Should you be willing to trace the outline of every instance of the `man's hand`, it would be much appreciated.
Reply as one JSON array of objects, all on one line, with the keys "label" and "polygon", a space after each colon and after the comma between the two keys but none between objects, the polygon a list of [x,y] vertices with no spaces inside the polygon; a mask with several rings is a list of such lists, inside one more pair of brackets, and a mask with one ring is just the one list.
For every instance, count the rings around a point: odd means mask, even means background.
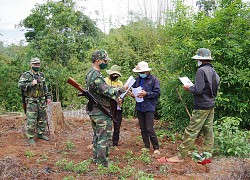
[{"label": "man's hand", "polygon": [[143,89],[141,93],[138,93],[137,97],[142,98],[146,96],[146,91],[144,90]]},{"label": "man's hand", "polygon": [[189,89],[190,85],[184,85],[183,88],[185,91],[189,91]]},{"label": "man's hand", "polygon": [[119,97],[118,98],[118,104],[121,108],[123,100],[123,99]]},{"label": "man's hand", "polygon": [[36,85],[37,84],[37,80],[35,78],[32,82],[32,85]]}]

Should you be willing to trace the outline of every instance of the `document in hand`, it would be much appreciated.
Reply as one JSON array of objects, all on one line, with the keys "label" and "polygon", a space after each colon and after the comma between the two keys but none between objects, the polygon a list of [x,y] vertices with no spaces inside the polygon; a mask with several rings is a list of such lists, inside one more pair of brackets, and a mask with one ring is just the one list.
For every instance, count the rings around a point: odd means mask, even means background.
[{"label": "document in hand", "polygon": [[141,93],[142,91],[142,87],[140,86],[136,88],[132,88],[132,93],[134,94],[136,102],[142,102],[145,100],[142,98],[137,97],[138,93]]},{"label": "document in hand", "polygon": [[188,85],[193,86],[194,85],[188,77],[179,77],[180,81],[185,85]]},{"label": "document in hand", "polygon": [[124,85],[128,85],[128,88],[125,92],[120,95],[120,98],[124,98],[124,97],[129,90],[135,82],[136,80],[132,77],[134,76],[130,76],[127,81],[126,81]]}]

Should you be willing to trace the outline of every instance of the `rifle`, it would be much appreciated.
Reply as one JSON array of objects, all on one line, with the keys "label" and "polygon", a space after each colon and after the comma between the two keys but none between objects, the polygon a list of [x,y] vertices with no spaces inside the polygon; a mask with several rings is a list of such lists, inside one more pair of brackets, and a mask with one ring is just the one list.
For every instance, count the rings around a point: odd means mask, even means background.
[{"label": "rifle", "polygon": [[102,105],[103,104],[100,104],[90,92],[85,89],[82,88],[74,79],[70,77],[67,81],[67,83],[68,83],[80,91],[81,93],[78,94],[78,96],[84,96],[91,101],[93,101],[93,102],[102,112],[113,120],[114,120],[114,119],[111,113],[106,110]]}]

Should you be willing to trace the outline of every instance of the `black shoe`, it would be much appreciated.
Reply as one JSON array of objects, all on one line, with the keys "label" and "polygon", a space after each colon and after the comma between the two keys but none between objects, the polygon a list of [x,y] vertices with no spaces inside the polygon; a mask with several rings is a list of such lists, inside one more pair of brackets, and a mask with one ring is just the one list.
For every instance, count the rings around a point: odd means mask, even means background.
[{"label": "black shoe", "polygon": [[46,141],[49,141],[49,137],[46,136],[42,134],[38,134],[37,137],[38,139],[42,139]]}]

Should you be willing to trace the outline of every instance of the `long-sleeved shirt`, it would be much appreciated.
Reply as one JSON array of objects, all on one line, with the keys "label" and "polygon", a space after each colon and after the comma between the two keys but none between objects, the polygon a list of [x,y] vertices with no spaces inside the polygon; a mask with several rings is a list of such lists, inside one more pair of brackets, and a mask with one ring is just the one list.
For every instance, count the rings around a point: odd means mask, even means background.
[{"label": "long-sleeved shirt", "polygon": [[139,103],[137,101],[136,104],[136,109],[137,111],[146,112],[151,111],[149,112],[154,112],[160,95],[160,84],[158,79],[154,76],[150,74],[145,78],[141,78],[139,75],[136,79],[136,82],[134,83],[133,88],[136,88],[140,86],[142,87],[142,89],[146,91],[146,96],[143,97],[144,101]]},{"label": "long-sleeved shirt", "polygon": [[189,90],[194,96],[194,109],[199,109],[204,110],[213,108],[215,103],[215,98],[217,94],[217,91],[220,79],[218,75],[215,71],[213,67],[210,63],[207,63],[200,66],[199,67],[196,73],[195,82],[195,84],[189,88]]},{"label": "long-sleeved shirt", "polygon": [[[117,97],[119,97],[121,93],[125,92],[125,87],[115,88],[111,86],[110,86],[105,82],[104,77],[103,77],[101,72],[96,70],[92,67],[87,74],[85,78],[85,80],[87,88],[91,94],[95,97],[97,101],[101,103],[108,111],[110,107],[110,99],[117,99]],[[88,104],[87,106],[87,111],[89,114],[90,115],[97,115],[101,113],[101,112],[96,105],[90,105],[93,107],[88,107]]]}]

